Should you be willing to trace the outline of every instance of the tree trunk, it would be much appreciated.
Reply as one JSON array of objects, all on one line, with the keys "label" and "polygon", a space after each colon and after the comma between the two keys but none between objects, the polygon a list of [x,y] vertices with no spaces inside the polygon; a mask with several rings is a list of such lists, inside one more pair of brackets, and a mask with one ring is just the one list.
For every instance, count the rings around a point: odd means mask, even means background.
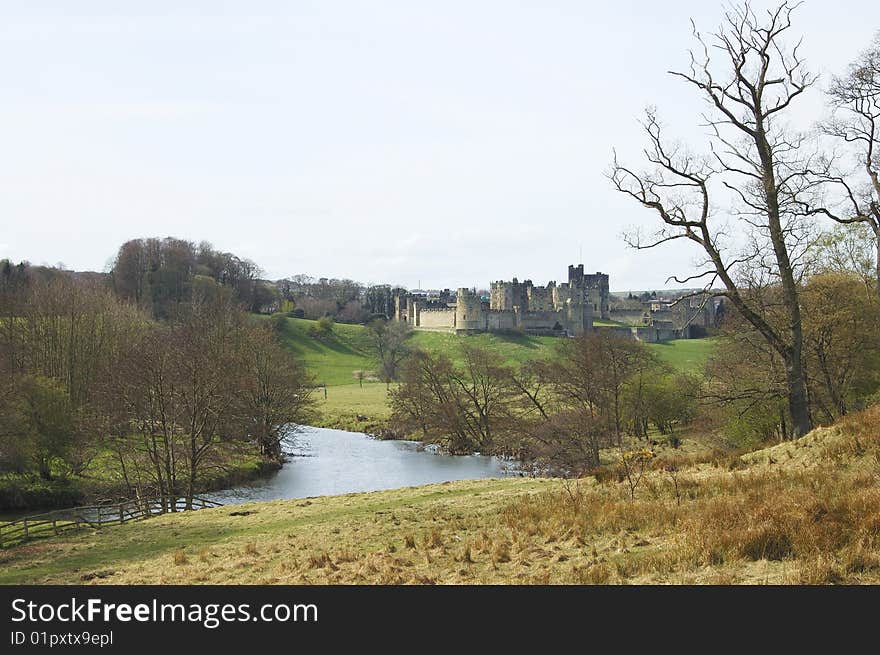
[{"label": "tree trunk", "polygon": [[[762,117],[758,111],[755,116],[757,126],[754,136],[762,167],[763,188],[766,205],[770,239],[777,264],[783,293],[783,302],[788,318],[788,330],[791,340],[783,355],[786,369],[789,408],[792,421],[792,434],[795,438],[805,435],[811,428],[808,401],[803,365],[803,333],[798,290],[782,227],[781,214],[779,203],[779,192],[773,158],[773,151],[766,134]],[[761,108],[760,98],[756,97],[755,107]]]},{"label": "tree trunk", "polygon": [[876,258],[876,270],[875,291],[878,301],[880,301],[880,223],[874,230],[875,234]]},{"label": "tree trunk", "polygon": [[846,404],[838,391],[837,386],[833,380],[827,364],[827,356],[821,348],[817,354],[817,359],[823,376],[823,380],[836,414],[831,417],[833,420],[843,416],[847,413]]},{"label": "tree trunk", "polygon": [[793,347],[785,357],[786,377],[788,396],[788,402],[792,425],[791,424],[792,437],[797,438],[808,433],[812,429],[808,404],[802,358],[800,347],[796,351]]}]

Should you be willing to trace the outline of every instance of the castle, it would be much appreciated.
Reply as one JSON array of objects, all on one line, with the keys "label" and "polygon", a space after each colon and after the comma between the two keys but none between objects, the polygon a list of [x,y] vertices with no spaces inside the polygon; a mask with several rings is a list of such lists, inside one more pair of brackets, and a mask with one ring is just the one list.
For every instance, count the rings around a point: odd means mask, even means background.
[{"label": "castle", "polygon": [[491,283],[489,298],[484,298],[471,289],[458,288],[454,301],[448,289],[434,301],[415,294],[400,294],[395,299],[395,320],[407,322],[412,328],[462,333],[514,331],[543,335],[576,336],[592,328],[594,315],[607,320],[609,313],[609,276],[603,273],[585,274],[583,264],[568,267],[568,281],[558,284],[553,280],[545,286],[535,286],[530,279],[519,282],[515,277],[511,282],[499,281]]}]

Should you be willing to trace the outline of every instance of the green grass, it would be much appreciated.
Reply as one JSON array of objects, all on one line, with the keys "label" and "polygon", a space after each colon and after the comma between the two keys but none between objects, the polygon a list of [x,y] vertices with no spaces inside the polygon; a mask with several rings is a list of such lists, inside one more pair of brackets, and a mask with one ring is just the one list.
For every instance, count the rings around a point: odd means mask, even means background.
[{"label": "green grass", "polygon": [[337,385],[354,384],[358,381],[354,372],[359,370],[370,371],[375,369],[375,364],[370,355],[370,345],[365,326],[344,324],[335,324],[330,335],[320,340],[308,336],[308,329],[317,322],[304,319],[288,318],[282,332],[282,337],[286,346],[295,354],[300,357],[308,369],[316,376],[318,384]]},{"label": "green grass", "polygon": [[[388,387],[382,382],[365,382],[363,387],[357,384],[330,386],[326,387],[326,399],[323,389],[316,390],[315,397],[322,416],[316,423],[317,426],[376,434],[381,431],[384,423],[390,416],[391,411],[388,396]],[[366,417],[366,420],[359,420],[358,416]],[[395,388],[393,383],[390,388]]]},{"label": "green grass", "polygon": [[718,342],[717,338],[705,338],[701,339],[676,340],[651,344],[647,344],[649,348],[661,357],[663,361],[679,371],[691,373],[701,373],[708,359],[712,353]]},{"label": "green grass", "polygon": [[[336,323],[328,337],[319,340],[309,336],[308,331],[316,322],[305,319],[287,318],[282,333],[283,341],[291,351],[302,359],[306,366],[315,376],[318,383],[332,386],[358,384],[356,372],[360,370],[371,372],[377,366],[371,355],[370,343],[365,326]],[[465,337],[447,333],[414,331],[409,338],[410,345],[434,352],[445,353],[455,361],[460,357],[458,346],[464,341],[482,346],[499,353],[510,363],[521,363],[534,358],[547,356],[558,339],[553,337],[536,337],[524,335],[479,334]]]},{"label": "green grass", "polygon": [[[318,382],[333,385],[357,384],[356,370],[372,371],[375,367],[366,328],[359,325],[335,324],[331,335],[321,340],[310,337],[307,330],[316,322],[304,319],[287,318],[282,334],[286,346],[302,359],[307,367],[316,377]],[[444,353],[454,360],[460,358],[459,345],[464,342],[485,347],[503,356],[508,363],[516,364],[550,355],[559,338],[516,334],[483,334],[463,336],[440,332],[414,331],[409,339],[411,345],[436,353]],[[700,371],[715,345],[716,339],[679,340],[647,345],[671,365],[682,370]]]},{"label": "green grass", "polygon": [[550,355],[555,345],[559,343],[559,337],[543,336],[532,336],[513,333],[509,334],[481,334],[462,336],[449,333],[415,331],[409,339],[412,344],[430,352],[445,354],[454,361],[460,360],[460,344],[466,343],[485,348],[498,354],[511,364],[520,364],[530,360],[546,357]]},{"label": "green grass", "polygon": [[[320,340],[309,336],[308,331],[316,322],[305,319],[287,318],[282,331],[282,337],[287,347],[300,358],[315,377],[317,383],[328,385],[326,401],[322,389],[315,393],[323,416],[318,425],[370,432],[389,416],[386,386],[380,382],[366,381],[361,389],[356,375],[357,371],[366,371],[368,376],[376,369],[366,328],[359,325],[335,324],[330,335]],[[487,348],[503,357],[506,362],[516,365],[535,359],[549,357],[561,340],[557,337],[533,336],[518,334],[482,334],[463,336],[440,332],[414,331],[409,338],[410,345],[432,352],[444,354],[459,362],[461,355],[459,348],[463,342]],[[647,345],[675,369],[700,372],[716,343],[713,339],[681,340]],[[368,421],[357,421],[357,415],[368,416]]]}]

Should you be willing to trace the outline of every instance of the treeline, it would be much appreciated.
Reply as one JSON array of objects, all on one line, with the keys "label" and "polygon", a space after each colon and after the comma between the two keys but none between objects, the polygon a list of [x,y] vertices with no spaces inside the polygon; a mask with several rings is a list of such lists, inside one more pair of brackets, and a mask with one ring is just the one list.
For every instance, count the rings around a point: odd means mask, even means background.
[{"label": "treeline", "polygon": [[[853,270],[833,270],[831,261],[825,260],[825,271],[810,276],[798,289],[803,333],[803,364],[808,412],[812,425],[829,424],[849,413],[880,401],[880,304],[874,290],[874,282]],[[723,337],[716,353],[709,362],[703,396],[717,410],[731,437],[737,442],[752,445],[775,439],[787,439],[791,434],[785,361],[741,314],[734,311],[729,314],[722,329]],[[786,320],[779,297],[781,290],[772,287],[760,290],[761,298],[754,300],[769,308],[765,315],[776,325],[784,325]],[[824,260],[817,254],[816,264]]]},{"label": "treeline", "polygon": [[0,472],[8,479],[65,480],[94,477],[119,480],[128,493],[157,493],[164,499],[193,496],[205,479],[239,465],[246,459],[278,462],[287,432],[310,417],[312,381],[303,368],[278,341],[268,323],[251,317],[230,285],[203,291],[195,287],[167,320],[156,321],[145,307],[119,298],[103,281],[6,263],[0,266]]},{"label": "treeline", "polygon": [[347,323],[366,324],[378,318],[393,318],[395,307],[395,297],[400,293],[405,292],[404,288],[388,285],[365,285],[349,279],[315,278],[304,275],[299,275],[277,281],[278,293],[290,308],[290,316],[316,320],[327,317],[339,322]]},{"label": "treeline", "polygon": [[630,436],[647,440],[651,423],[676,444],[676,429],[694,419],[699,378],[675,371],[661,361],[642,343],[617,336],[611,331],[597,330],[573,339],[561,339],[551,357],[517,366],[508,363],[494,351],[463,341],[458,362],[444,354],[413,351],[402,365],[399,387],[392,392],[393,421],[409,433],[440,444],[455,453],[501,454],[540,463],[560,473],[579,474],[599,466],[601,448],[628,448]]},{"label": "treeline", "polygon": [[261,279],[262,271],[254,262],[231,253],[217,251],[207,242],[196,243],[176,238],[130,239],[119,248],[110,275],[110,284],[117,296],[134,304],[157,319],[170,319],[190,302],[194,294],[204,297],[214,294],[221,288],[231,289],[234,299],[248,311],[254,313],[283,312],[290,316],[317,320],[326,317],[339,322],[365,324],[376,318],[391,318],[394,312],[394,297],[404,289],[387,285],[365,285],[349,279],[320,278],[298,275],[273,282]]},{"label": "treeline", "polygon": [[[393,423],[398,430],[439,444],[456,453],[502,454],[536,462],[558,472],[577,474],[599,467],[602,448],[613,448],[619,458],[650,448],[661,440],[678,448],[683,427],[737,450],[791,437],[785,361],[736,310],[725,321],[714,353],[703,370],[685,373],[666,366],[645,344],[600,328],[575,339],[561,339],[551,357],[515,366],[490,349],[463,339],[457,357],[417,350],[400,352],[399,323],[373,331],[379,365],[388,371],[389,353],[395,353],[399,387],[392,392]],[[810,422],[827,425],[849,413],[880,402],[880,306],[871,277],[836,254],[841,235],[837,229],[818,242],[810,252],[812,271],[799,288],[804,334],[804,366]],[[762,304],[778,309],[767,314],[780,324],[787,320],[775,287],[760,288]]]},{"label": "treeline", "polygon": [[259,279],[262,270],[253,262],[230,253],[217,251],[207,242],[195,243],[180,239],[169,237],[165,238],[132,239],[123,244],[117,253],[110,276],[112,287],[117,296],[148,312],[153,318],[166,319],[173,317],[196,296],[204,297],[213,293],[220,287],[231,289],[234,299],[248,311],[256,313],[268,313],[279,309],[279,294],[274,284]]}]

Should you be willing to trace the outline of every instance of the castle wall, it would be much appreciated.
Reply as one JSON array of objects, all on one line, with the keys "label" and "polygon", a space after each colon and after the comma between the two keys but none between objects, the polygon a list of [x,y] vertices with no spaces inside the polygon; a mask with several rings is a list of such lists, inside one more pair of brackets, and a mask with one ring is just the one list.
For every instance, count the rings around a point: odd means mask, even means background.
[{"label": "castle wall", "polygon": [[520,314],[519,326],[526,332],[549,333],[559,333],[567,329],[568,322],[565,312],[559,311],[531,311]]},{"label": "castle wall", "polygon": [[532,312],[543,312],[552,311],[555,309],[552,296],[553,287],[548,288],[544,287],[527,287],[527,296],[528,302],[527,311]]},{"label": "castle wall", "polygon": [[609,307],[610,295],[609,276],[600,272],[593,274],[583,274],[583,265],[579,265],[577,268],[570,266],[569,271],[570,282],[572,277],[576,278],[579,286],[585,290],[590,303],[593,303],[594,313],[604,319],[609,319]]},{"label": "castle wall", "polygon": [[676,311],[669,309],[664,309],[653,311],[651,313],[651,317],[654,323],[659,321],[672,323],[678,319],[682,324],[686,321],[686,317],[683,314],[684,306],[682,310]]},{"label": "castle wall", "polygon": [[610,330],[616,334],[624,337],[647,343],[654,343],[676,339],[686,336],[681,330],[666,328],[659,328],[652,326],[635,326],[629,327],[615,326],[613,327],[601,327],[595,329],[604,330]]},{"label": "castle wall", "polygon": [[609,313],[609,319],[634,325],[645,325],[645,310],[623,310],[611,310]]},{"label": "castle wall", "polygon": [[491,283],[490,288],[490,309],[498,311],[512,311],[514,303],[514,296],[513,287],[511,284],[500,281]]},{"label": "castle wall", "polygon": [[499,331],[509,331],[517,328],[516,314],[511,311],[497,311],[491,310],[486,313],[486,319],[487,329],[490,331],[498,330]]},{"label": "castle wall", "polygon": [[[414,328],[430,330],[453,330],[460,333],[517,330],[535,334],[578,335],[593,328],[593,316],[608,318],[608,275],[600,273],[584,275],[583,266],[569,266],[568,281],[560,284],[551,281],[544,287],[537,287],[528,279],[521,282],[514,277],[511,282],[497,281],[490,284],[489,300],[485,305],[475,292],[466,288],[458,288],[454,304],[448,289],[441,293],[439,299],[430,299],[420,296],[400,295],[395,300],[395,318],[405,321]],[[651,339],[651,333],[630,332],[633,338]]]},{"label": "castle wall", "polygon": [[683,330],[662,328],[656,328],[657,337],[656,339],[658,342],[684,338],[689,338],[689,329],[687,328]]},{"label": "castle wall", "polygon": [[449,308],[445,309],[422,309],[419,313],[419,323],[418,327],[427,328],[455,328],[456,310]]}]

